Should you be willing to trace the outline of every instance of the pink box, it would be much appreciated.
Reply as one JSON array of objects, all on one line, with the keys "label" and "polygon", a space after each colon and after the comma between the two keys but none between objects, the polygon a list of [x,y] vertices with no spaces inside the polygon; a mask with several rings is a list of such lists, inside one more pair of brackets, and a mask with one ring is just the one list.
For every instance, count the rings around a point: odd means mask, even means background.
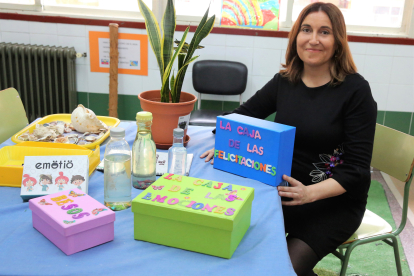
[{"label": "pink box", "polygon": [[66,254],[69,255],[96,246],[114,239],[114,229],[115,213],[108,208],[80,190],[76,189],[72,189],[32,199],[29,200],[29,207],[32,211],[33,228],[35,228],[52,242]]}]

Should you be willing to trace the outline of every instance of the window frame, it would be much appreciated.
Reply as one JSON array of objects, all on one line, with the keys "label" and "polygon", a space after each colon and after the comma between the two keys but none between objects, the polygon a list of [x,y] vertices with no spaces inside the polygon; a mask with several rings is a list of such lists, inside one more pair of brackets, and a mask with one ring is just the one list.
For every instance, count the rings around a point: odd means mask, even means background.
[{"label": "window frame", "polygon": [[41,12],[42,10],[41,0],[35,0],[35,4],[32,5],[28,4],[18,4],[4,3],[0,3],[0,10],[3,9],[10,10],[14,12],[17,11],[32,11]]},{"label": "window frame", "polygon": [[135,18],[142,18],[139,12],[124,11],[112,10],[102,9],[88,8],[68,7],[46,6],[43,7],[43,12],[47,14],[61,15],[68,16],[75,16],[88,17],[93,16],[90,11],[99,10],[99,17],[104,18],[120,18],[124,19]]},{"label": "window frame", "polygon": [[[35,0],[35,4],[31,5],[24,4],[20,4],[0,3],[0,11],[13,13],[46,16],[59,16],[79,18],[92,19],[109,19],[131,21],[135,22],[138,21],[143,22],[144,20],[142,16],[139,12],[123,11],[93,8],[72,7],[45,5],[41,5],[41,0]],[[91,11],[99,11],[99,14],[94,13]],[[157,0],[152,0],[153,4],[157,2]]]},{"label": "window frame", "polygon": [[[59,16],[90,19],[103,19],[120,20],[134,22],[144,22],[142,15],[138,12],[106,10],[102,9],[80,8],[74,8],[50,6],[41,6],[41,0],[35,0],[35,5],[0,3],[0,11],[5,12],[46,16]],[[407,38],[414,38],[414,0],[405,0],[402,23],[401,28],[375,27],[352,25],[347,25],[347,34],[355,36],[380,37]],[[287,4],[286,9],[286,20],[280,22],[280,26],[279,31],[284,32],[289,32],[294,22],[292,19],[293,5],[294,0],[286,0]],[[160,23],[168,0],[152,0],[152,10]],[[183,16],[177,15],[177,25],[197,25],[202,16]],[[220,27],[219,17],[217,17],[214,27]],[[90,12],[95,10],[100,10],[99,15]],[[244,30],[241,27],[240,31]]]},{"label": "window frame", "polygon": [[[374,27],[358,25],[347,25],[347,35],[364,36],[394,37],[405,38],[414,38],[414,0],[405,0],[404,7],[402,22],[400,28],[382,27]],[[293,6],[294,0],[287,0],[286,16],[286,20],[280,22],[280,31],[290,31],[295,21],[292,20]]]}]

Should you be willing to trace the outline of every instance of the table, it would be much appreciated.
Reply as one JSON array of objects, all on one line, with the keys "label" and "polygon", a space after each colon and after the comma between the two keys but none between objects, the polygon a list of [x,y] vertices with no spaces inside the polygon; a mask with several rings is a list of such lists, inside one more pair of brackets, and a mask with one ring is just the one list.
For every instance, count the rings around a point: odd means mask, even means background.
[{"label": "table", "polygon": [[[189,176],[251,187],[255,188],[255,198],[252,205],[251,225],[231,259],[225,259],[170,247],[134,240],[133,233],[133,214],[130,209],[116,212],[115,237],[113,241],[67,256],[32,226],[31,212],[27,202],[23,203],[20,197],[20,188],[0,187],[0,275],[112,275],[260,275],[295,275],[287,252],[280,198],[275,188],[257,181],[241,177],[215,169],[198,156],[215,145],[211,127],[190,126],[187,133],[191,138],[187,148],[188,152],[194,154]],[[104,199],[103,172],[96,171],[90,176],[89,195],[103,204]],[[131,146],[136,136],[136,126],[134,122],[121,122],[120,127],[126,128],[126,139]],[[133,199],[143,191],[132,188]],[[0,148],[14,144],[10,139],[0,145]],[[100,155],[103,160],[105,144],[100,149]]]}]

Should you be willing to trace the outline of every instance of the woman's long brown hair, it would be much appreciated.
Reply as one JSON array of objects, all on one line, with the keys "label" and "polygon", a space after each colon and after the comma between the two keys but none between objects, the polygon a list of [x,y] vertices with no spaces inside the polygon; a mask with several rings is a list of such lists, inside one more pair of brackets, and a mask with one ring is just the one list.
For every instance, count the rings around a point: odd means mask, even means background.
[{"label": "woman's long brown hair", "polygon": [[302,60],[298,56],[296,43],[298,34],[300,30],[302,23],[308,14],[321,11],[325,12],[331,21],[335,43],[336,50],[332,58],[332,62],[330,68],[331,80],[330,85],[337,85],[344,81],[346,75],[352,74],[358,72],[351,54],[347,40],[346,27],[342,12],[334,5],[330,3],[315,2],[305,7],[301,12],[298,18],[294,24],[289,34],[289,40],[286,55],[286,64],[282,64],[283,69],[279,72],[282,76],[287,78],[290,82],[295,83],[300,81],[304,65]]}]

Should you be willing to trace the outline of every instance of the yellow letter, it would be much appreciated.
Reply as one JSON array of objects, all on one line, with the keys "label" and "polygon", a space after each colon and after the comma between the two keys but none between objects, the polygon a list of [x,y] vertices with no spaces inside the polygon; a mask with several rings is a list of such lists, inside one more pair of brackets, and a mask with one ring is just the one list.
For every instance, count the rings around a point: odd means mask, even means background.
[{"label": "yellow letter", "polygon": [[197,186],[200,186],[204,181],[205,180],[198,179],[193,182],[193,184]]},{"label": "yellow letter", "polygon": [[175,178],[171,180],[181,182],[182,181],[182,177],[183,176],[179,175]]},{"label": "yellow letter", "polygon": [[178,191],[182,188],[180,186],[176,185],[172,185],[172,187],[167,191],[176,192]]}]

